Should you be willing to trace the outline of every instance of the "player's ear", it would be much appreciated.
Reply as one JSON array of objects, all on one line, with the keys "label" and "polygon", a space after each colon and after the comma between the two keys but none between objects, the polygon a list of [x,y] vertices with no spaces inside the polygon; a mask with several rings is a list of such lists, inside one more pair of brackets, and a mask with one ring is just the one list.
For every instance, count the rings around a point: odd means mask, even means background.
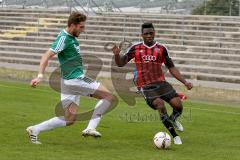
[{"label": "player's ear", "polygon": [[72,28],[76,25],[72,23],[69,27],[70,28]]}]

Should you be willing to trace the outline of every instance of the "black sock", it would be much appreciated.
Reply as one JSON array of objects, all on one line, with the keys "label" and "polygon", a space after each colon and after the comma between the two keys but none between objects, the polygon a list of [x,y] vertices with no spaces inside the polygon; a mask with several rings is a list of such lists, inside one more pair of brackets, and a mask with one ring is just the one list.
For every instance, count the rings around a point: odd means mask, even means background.
[{"label": "black sock", "polygon": [[182,109],[173,109],[173,111],[170,117],[171,122],[172,121],[175,121],[182,113]]},{"label": "black sock", "polygon": [[178,135],[175,130],[169,118],[168,114],[164,114],[160,116],[161,120],[164,125],[168,130],[172,136],[173,137],[179,136]]}]

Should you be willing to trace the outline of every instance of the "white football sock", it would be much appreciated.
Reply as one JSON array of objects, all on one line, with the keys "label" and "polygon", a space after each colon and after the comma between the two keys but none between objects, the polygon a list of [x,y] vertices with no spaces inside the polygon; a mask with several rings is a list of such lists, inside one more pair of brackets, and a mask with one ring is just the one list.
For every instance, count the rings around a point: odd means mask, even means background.
[{"label": "white football sock", "polygon": [[43,122],[34,126],[33,125],[33,129],[36,130],[34,131],[38,133],[42,131],[46,131],[56,128],[66,126],[66,122],[63,116],[59,117],[55,117],[46,121]]},{"label": "white football sock", "polygon": [[99,100],[95,107],[93,114],[90,121],[89,122],[88,127],[87,125],[87,129],[96,129],[96,128],[98,125],[101,119],[103,114],[107,111],[111,104],[108,100],[104,99],[100,99],[102,100]]}]

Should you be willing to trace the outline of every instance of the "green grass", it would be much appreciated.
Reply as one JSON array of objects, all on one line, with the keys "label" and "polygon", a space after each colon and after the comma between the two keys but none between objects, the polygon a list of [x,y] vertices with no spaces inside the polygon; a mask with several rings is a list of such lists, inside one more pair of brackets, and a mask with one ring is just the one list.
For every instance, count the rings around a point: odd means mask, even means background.
[{"label": "green grass", "polygon": [[[152,139],[155,133],[166,130],[158,119],[156,112],[147,107],[142,98],[137,98],[137,105],[131,108],[120,99],[118,107],[104,117],[98,129],[103,135],[102,139],[84,138],[81,136],[81,132],[86,126],[88,122],[79,122],[68,128],[61,128],[48,132],[41,133],[40,138],[43,145],[33,145],[29,143],[25,130],[27,126],[35,124],[53,117],[55,105],[59,102],[59,94],[46,86],[40,86],[36,89],[29,88],[28,84],[13,82],[6,82],[0,81],[0,138],[0,160],[14,160],[12,159],[22,160],[32,159],[37,160],[74,160],[95,159],[102,160],[110,159],[157,160],[170,160],[174,159],[181,160],[235,160],[239,159],[240,141],[240,109],[238,106],[211,104],[189,101],[184,102],[184,112],[182,120],[185,129],[184,133],[180,133],[184,144],[180,147],[172,144],[169,150],[158,150],[153,147],[152,143]],[[81,110],[89,109],[94,106],[95,102],[86,98],[81,98]]]}]

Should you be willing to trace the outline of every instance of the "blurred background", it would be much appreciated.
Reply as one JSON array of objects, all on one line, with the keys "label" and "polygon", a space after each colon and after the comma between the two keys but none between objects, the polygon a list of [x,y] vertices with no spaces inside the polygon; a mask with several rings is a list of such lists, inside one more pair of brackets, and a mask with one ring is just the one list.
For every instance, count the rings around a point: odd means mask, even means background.
[{"label": "blurred background", "polygon": [[[29,82],[37,73],[40,59],[42,54],[47,50],[55,39],[61,29],[66,28],[66,22],[70,12],[75,11],[81,11],[88,15],[86,32],[79,37],[82,53],[87,74],[94,78],[101,79],[109,88],[118,92],[122,90],[127,92],[131,87],[134,94],[134,86],[131,79],[134,69],[134,65],[130,64],[124,68],[117,68],[112,60],[112,54],[109,49],[113,43],[121,44],[125,49],[135,42],[141,41],[140,27],[143,22],[153,22],[156,30],[156,40],[161,43],[167,46],[169,53],[177,67],[186,78],[193,82],[195,88],[191,91],[186,91],[183,86],[171,77],[165,69],[167,80],[171,82],[177,89],[184,92],[193,99],[204,101],[214,101],[222,103],[232,103],[239,104],[240,88],[240,40],[240,0],[127,0],[0,0],[0,77],[4,82],[9,80]],[[48,84],[49,78],[59,66],[56,58],[50,62],[44,81]],[[128,79],[127,83],[121,83],[123,79]]]}]

